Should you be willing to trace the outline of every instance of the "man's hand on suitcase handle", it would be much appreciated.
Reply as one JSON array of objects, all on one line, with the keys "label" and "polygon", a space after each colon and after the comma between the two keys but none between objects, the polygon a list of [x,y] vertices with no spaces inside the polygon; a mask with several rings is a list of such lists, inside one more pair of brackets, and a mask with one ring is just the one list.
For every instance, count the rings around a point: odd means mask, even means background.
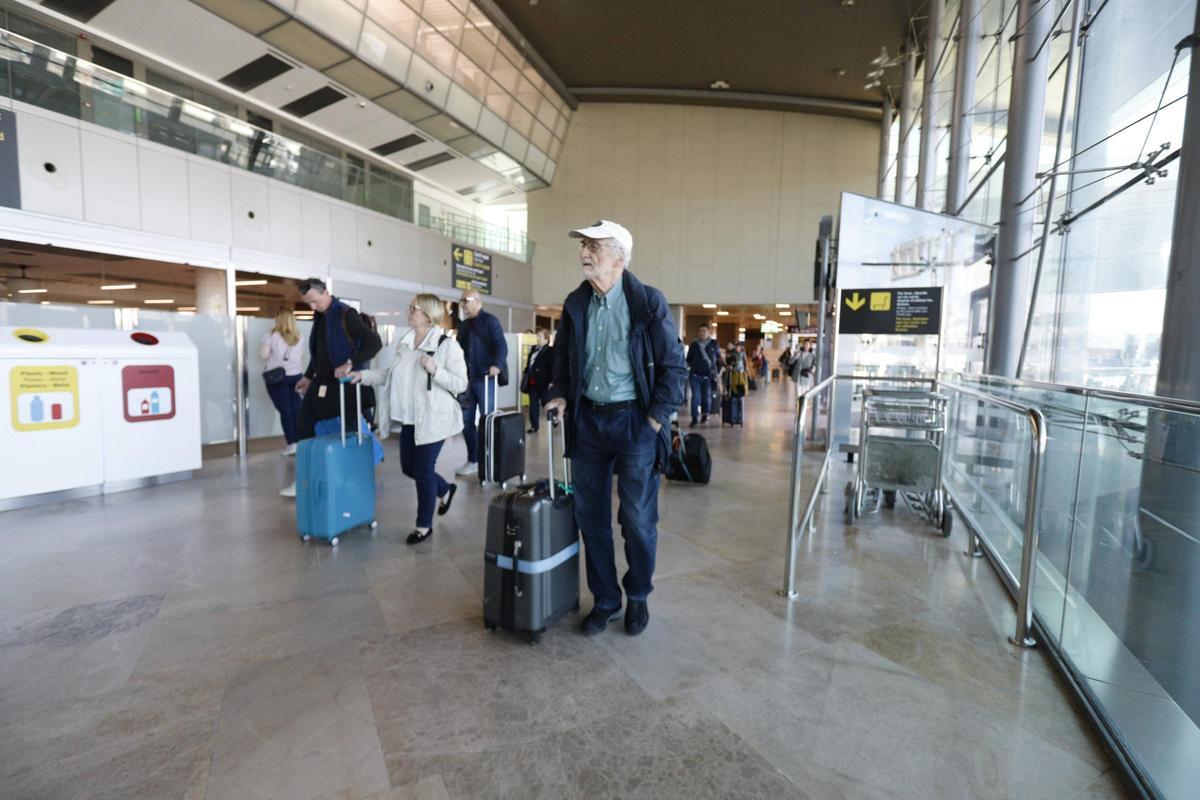
[{"label": "man's hand on suitcase handle", "polygon": [[354,370],[351,361],[347,360],[344,364],[336,368],[334,372],[334,377],[340,380],[350,374]]},{"label": "man's hand on suitcase handle", "polygon": [[565,412],[566,402],[565,398],[556,398],[547,402],[544,407],[546,411],[547,419],[552,422],[556,422],[558,417]]}]

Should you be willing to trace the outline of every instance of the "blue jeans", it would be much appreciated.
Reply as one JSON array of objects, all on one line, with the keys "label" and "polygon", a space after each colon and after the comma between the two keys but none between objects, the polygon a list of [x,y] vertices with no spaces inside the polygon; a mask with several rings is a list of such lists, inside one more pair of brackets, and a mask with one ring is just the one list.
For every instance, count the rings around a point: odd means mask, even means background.
[{"label": "blue jeans", "polygon": [[280,383],[266,386],[267,391],[280,416],[281,424],[287,444],[297,443],[296,423],[303,400],[295,388],[302,376],[298,374],[293,376],[288,376]]},{"label": "blue jeans", "polygon": [[482,417],[496,410],[496,393],[497,387],[495,381],[489,381],[492,385],[488,387],[488,408],[484,409],[484,380],[472,382],[468,388],[468,399],[466,404],[463,408],[464,427],[463,434],[467,449],[468,461],[476,464],[479,458],[477,453],[479,433],[475,417],[478,408]]},{"label": "blue jeans", "polygon": [[[595,607],[614,610],[622,606],[622,584],[627,599],[644,601],[653,588],[652,579],[655,565],[658,515],[657,498],[659,479],[653,468],[656,452],[656,434],[637,405],[612,413],[599,413],[583,400],[577,411],[578,420],[571,464],[575,519],[581,531],[585,547],[588,586],[595,599]],[[614,472],[618,481],[619,519],[628,569],[620,584],[617,579],[613,538],[611,496]]]},{"label": "blue jeans", "polygon": [[411,425],[403,425],[400,438],[400,454],[401,468],[404,475],[413,479],[416,485],[418,498],[418,509],[415,527],[424,528],[431,528],[437,499],[443,496],[449,489],[449,484],[437,473],[435,468],[437,459],[445,440],[417,446],[415,442],[415,428]]},{"label": "blue jeans", "polygon": [[698,421],[701,412],[706,418],[710,411],[712,397],[711,376],[691,374],[689,380],[691,391],[691,416],[693,422]]}]

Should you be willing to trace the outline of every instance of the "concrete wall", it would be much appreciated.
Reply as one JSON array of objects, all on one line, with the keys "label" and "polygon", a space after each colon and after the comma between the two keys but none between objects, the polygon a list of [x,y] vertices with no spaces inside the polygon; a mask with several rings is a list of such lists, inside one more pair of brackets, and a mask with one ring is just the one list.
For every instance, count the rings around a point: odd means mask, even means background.
[{"label": "concrete wall", "polygon": [[[226,266],[290,277],[343,275],[358,282],[399,290],[435,292],[449,299],[458,295],[451,282],[451,240],[410,223],[181,151],[17,102],[2,101],[16,113],[21,196],[21,210],[0,209],[0,238],[204,266]],[[494,253],[492,302],[531,312],[532,270],[528,264]]]},{"label": "concrete wall", "polygon": [[672,303],[733,303],[812,302],[812,259],[820,216],[836,213],[842,190],[872,195],[877,184],[878,124],[818,115],[674,105],[583,103],[574,116],[552,187],[529,194],[529,235],[538,243],[534,258],[534,301],[557,304],[580,281],[575,243],[565,237],[568,230],[607,217],[631,229],[635,242],[632,270],[644,280],[663,289]]}]

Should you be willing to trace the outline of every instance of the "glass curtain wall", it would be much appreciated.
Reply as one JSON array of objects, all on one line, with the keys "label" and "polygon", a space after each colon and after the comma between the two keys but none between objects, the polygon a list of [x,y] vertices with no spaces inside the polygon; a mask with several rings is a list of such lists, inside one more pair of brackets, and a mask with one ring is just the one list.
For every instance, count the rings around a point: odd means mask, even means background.
[{"label": "glass curtain wall", "polygon": [[960,10],[959,0],[949,0],[945,4],[945,12],[938,22],[938,28],[941,41],[941,57],[934,66],[933,101],[934,116],[931,121],[935,143],[934,178],[933,186],[927,201],[928,210],[944,211],[948,176],[948,161],[950,153],[950,126],[952,114],[957,52],[956,36]]},{"label": "glass curtain wall", "polygon": [[[1026,377],[1148,394],[1154,393],[1176,189],[1176,166],[1165,166],[1166,176],[1144,173],[1141,165],[1168,159],[1181,143],[1190,60],[1189,49],[1175,50],[1175,45],[1192,31],[1196,0],[1092,0],[1089,10],[1093,17],[1083,44],[1073,161],[1059,167],[1074,172],[1054,212],[1056,218],[1071,209],[1066,236],[1051,236],[1045,258],[1047,269],[1039,292]],[[1116,191],[1131,180],[1134,184],[1121,193]]]}]

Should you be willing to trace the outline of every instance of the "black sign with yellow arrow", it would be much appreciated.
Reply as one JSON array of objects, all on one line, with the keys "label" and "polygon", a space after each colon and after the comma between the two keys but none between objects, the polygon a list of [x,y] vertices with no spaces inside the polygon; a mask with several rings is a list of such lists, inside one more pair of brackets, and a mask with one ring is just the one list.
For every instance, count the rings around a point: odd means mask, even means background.
[{"label": "black sign with yellow arrow", "polygon": [[884,334],[939,335],[942,293],[941,287],[918,287],[913,288],[865,289],[841,289],[838,330],[842,334]]},{"label": "black sign with yellow arrow", "polygon": [[454,288],[462,290],[474,289],[483,294],[492,294],[492,257],[490,253],[457,244],[451,244],[452,278]]}]

